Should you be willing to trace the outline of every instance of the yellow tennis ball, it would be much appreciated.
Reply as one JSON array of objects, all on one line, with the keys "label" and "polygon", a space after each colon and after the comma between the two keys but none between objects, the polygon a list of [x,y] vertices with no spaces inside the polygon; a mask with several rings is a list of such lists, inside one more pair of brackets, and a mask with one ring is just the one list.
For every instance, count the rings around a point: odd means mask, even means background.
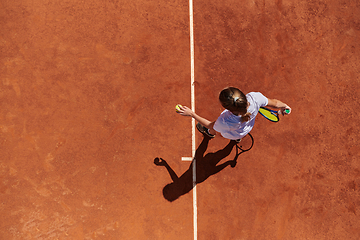
[{"label": "yellow tennis ball", "polygon": [[183,106],[179,104],[178,104],[175,106],[176,113],[177,111],[178,113],[182,110],[179,108]]}]

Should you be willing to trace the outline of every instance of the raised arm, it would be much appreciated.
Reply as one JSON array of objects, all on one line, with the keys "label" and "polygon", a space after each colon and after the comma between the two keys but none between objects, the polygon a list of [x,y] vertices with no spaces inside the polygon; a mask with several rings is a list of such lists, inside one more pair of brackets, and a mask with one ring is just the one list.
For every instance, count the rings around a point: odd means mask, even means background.
[{"label": "raised arm", "polygon": [[179,181],[178,180],[179,178],[175,172],[168,164],[164,159],[158,157],[154,159],[154,164],[158,166],[165,166],[173,182]]},{"label": "raised arm", "polygon": [[216,132],[217,131],[213,130],[213,126],[215,122],[212,122],[198,115],[193,111],[189,108],[185,106],[181,106],[180,109],[180,111],[178,113],[184,116],[189,116],[193,118],[198,122],[205,127],[209,129],[210,133],[214,135]]}]

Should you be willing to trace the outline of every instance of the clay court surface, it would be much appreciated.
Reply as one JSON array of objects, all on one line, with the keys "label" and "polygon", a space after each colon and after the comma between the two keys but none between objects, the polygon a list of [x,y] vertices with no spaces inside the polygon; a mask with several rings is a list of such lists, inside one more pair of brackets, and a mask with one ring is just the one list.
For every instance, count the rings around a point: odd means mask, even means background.
[{"label": "clay court surface", "polygon": [[[175,114],[175,104],[191,105],[191,73],[189,23],[189,1],[119,0],[59,1],[37,0],[10,1],[2,0],[0,7],[0,240],[60,239],[151,240],[315,240],[360,240],[360,151],[359,147],[360,71],[360,2],[356,0],[252,0],[194,1],[195,77],[195,105],[197,114],[215,121],[222,109],[217,99],[220,90],[228,86],[238,87],[245,92],[260,91],[267,97],[280,99],[292,107],[292,113],[275,124],[258,115],[253,131],[254,147],[239,156],[235,169],[228,166],[213,175],[214,162],[221,166],[236,157],[235,147],[226,147],[229,141],[218,136],[201,149],[206,153],[214,153],[224,148],[231,154],[210,154],[211,160],[199,159],[197,175],[202,181],[194,188],[176,190],[180,197],[170,203],[163,194],[163,188],[172,181],[167,168],[153,164],[156,157],[164,158],[172,170],[188,184],[192,176],[190,161],[182,161],[182,157],[192,157],[192,119]],[[199,147],[204,137],[195,131],[195,147]]]}]

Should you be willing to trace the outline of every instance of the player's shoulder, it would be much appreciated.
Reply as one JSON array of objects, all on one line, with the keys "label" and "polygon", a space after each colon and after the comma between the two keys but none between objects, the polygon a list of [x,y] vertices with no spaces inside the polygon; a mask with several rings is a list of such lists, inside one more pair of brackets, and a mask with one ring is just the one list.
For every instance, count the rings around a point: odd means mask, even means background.
[{"label": "player's shoulder", "polygon": [[224,109],[222,113],[220,115],[221,117],[225,117],[231,114],[231,112],[229,111],[230,110]]},{"label": "player's shoulder", "polygon": [[261,92],[257,91],[252,91],[254,92],[250,92],[245,95],[263,95]]},{"label": "player's shoulder", "polygon": [[266,97],[260,92],[250,92],[247,94],[245,95],[248,96],[254,99],[262,98]]},{"label": "player's shoulder", "polygon": [[266,106],[268,103],[268,98],[264,96],[261,92],[251,92],[247,94],[248,101],[250,98],[251,100],[249,101],[252,101],[256,103],[260,106]]}]

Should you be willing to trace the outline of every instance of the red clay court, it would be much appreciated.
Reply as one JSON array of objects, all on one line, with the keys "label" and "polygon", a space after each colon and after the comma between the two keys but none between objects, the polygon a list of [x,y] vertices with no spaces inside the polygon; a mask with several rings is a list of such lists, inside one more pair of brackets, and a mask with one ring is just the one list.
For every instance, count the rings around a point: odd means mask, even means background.
[{"label": "red clay court", "polygon": [[[0,240],[7,240],[83,240],[350,240],[360,240],[360,151],[359,147],[360,71],[360,2],[356,0],[273,0],[215,1],[193,0],[193,45],[190,41],[190,3],[186,1],[118,0],[60,1],[36,0],[13,1],[3,0],[0,4],[0,151]],[[253,131],[254,145],[251,150],[240,155],[234,168],[227,165],[236,155],[235,148],[225,139],[218,136],[209,141],[193,129],[191,119],[177,115],[174,108],[177,103],[189,106],[193,103],[198,114],[214,121],[222,111],[217,94],[226,86],[236,86],[244,92],[258,91],[270,98],[277,98],[292,107],[292,113],[275,124],[258,115]],[[172,181],[169,173],[176,174],[183,182],[171,192],[179,197],[170,203],[163,194],[163,188]],[[193,156],[193,148],[198,149],[199,159],[196,165],[197,186],[193,188],[192,162],[182,160]],[[167,160],[168,168],[153,164],[157,157]],[[191,69],[191,45],[195,48],[193,73]]]}]

